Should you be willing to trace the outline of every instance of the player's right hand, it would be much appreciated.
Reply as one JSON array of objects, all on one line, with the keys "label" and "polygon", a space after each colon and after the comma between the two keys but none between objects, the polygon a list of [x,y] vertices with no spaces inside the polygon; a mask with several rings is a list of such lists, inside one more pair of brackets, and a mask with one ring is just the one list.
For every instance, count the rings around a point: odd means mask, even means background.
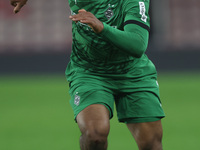
[{"label": "player's right hand", "polygon": [[99,33],[103,30],[104,26],[102,22],[98,19],[91,13],[86,11],[87,10],[82,9],[78,11],[78,14],[72,15],[68,17],[73,21],[76,22],[81,21],[79,22],[84,23],[91,27],[92,29],[95,33]]},{"label": "player's right hand", "polygon": [[10,0],[10,3],[13,7],[14,5],[14,10],[13,11],[14,13],[18,13],[25,4],[26,4],[27,0]]}]

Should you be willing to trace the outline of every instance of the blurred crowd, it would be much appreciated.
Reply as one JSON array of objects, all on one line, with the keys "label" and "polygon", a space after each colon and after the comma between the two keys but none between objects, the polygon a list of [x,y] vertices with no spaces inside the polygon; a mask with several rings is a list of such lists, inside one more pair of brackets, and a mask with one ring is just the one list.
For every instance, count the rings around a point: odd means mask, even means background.
[{"label": "blurred crowd", "polygon": [[174,46],[180,48],[180,49],[185,47],[189,50],[193,48],[200,48],[200,0],[169,0],[170,14],[170,43]]}]

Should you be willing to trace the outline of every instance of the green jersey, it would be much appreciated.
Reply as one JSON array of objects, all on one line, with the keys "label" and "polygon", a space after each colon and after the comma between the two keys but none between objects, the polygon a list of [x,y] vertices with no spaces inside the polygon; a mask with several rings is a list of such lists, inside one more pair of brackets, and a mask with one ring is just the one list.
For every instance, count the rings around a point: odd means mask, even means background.
[{"label": "green jersey", "polygon": [[[92,73],[108,75],[112,75],[123,74],[129,72],[129,76],[143,76],[147,74],[151,74],[156,72],[153,64],[152,64],[144,53],[140,58],[138,58],[123,49],[123,47],[118,46],[118,43],[125,46],[125,45],[129,48],[129,43],[138,44],[133,41],[127,43],[119,38],[115,40],[107,34],[109,30],[116,29],[112,31],[114,35],[119,31],[124,31],[125,26],[129,24],[134,24],[139,27],[148,32],[150,25],[150,21],[148,13],[149,9],[149,0],[69,0],[69,6],[70,6],[72,15],[78,13],[78,10],[83,9],[95,15],[104,25],[105,31],[101,31],[104,32],[99,34],[94,33],[92,29],[88,25],[78,22],[77,23],[73,22],[72,25],[72,32],[73,38],[71,58],[70,62],[66,71],[67,77],[69,81],[73,72],[80,68],[88,71]],[[148,40],[146,40],[146,45],[147,47]],[[145,38],[148,39],[148,33]]]}]

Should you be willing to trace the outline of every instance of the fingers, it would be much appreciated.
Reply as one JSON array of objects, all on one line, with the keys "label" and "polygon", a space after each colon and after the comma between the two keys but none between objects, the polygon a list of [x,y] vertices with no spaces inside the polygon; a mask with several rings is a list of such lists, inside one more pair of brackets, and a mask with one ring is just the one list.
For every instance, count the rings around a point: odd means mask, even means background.
[{"label": "fingers", "polygon": [[79,13],[84,12],[88,12],[84,9],[82,9],[78,11]]},{"label": "fingers", "polygon": [[14,5],[14,10],[13,11],[14,13],[18,13],[25,4],[26,4],[27,0],[10,0],[10,3],[13,7]]},{"label": "fingers", "polygon": [[15,1],[11,1],[10,4],[15,7],[16,6],[16,2]]},{"label": "fingers", "polygon": [[19,2],[18,2],[14,3],[14,5],[15,7],[13,11],[14,13],[18,13],[21,9],[23,6],[24,5]]},{"label": "fingers", "polygon": [[91,25],[91,21],[86,19],[83,19],[79,21],[82,23],[83,23],[87,24],[91,27],[90,23]]},{"label": "fingers", "polygon": [[91,18],[94,16],[89,12],[88,12],[83,9],[82,9],[78,11],[79,13],[78,14],[69,16],[69,17],[71,20],[76,22],[79,21],[81,22],[81,20],[85,20],[86,19]]},{"label": "fingers", "polygon": [[103,23],[99,20],[91,13],[86,11],[87,10],[82,9],[78,11],[78,14],[69,16],[69,18],[73,21],[77,23],[78,22],[86,24],[91,27],[94,32],[96,33],[100,33],[103,29],[104,28]]}]

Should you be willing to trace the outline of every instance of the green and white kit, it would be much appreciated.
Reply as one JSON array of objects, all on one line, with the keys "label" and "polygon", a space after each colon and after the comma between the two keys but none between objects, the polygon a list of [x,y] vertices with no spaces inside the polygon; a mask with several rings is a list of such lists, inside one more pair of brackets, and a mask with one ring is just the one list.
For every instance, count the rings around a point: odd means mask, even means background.
[{"label": "green and white kit", "polygon": [[128,123],[157,121],[165,116],[160,102],[159,93],[159,88],[157,82],[157,73],[154,65],[153,64],[144,53],[147,48],[150,28],[149,7],[149,0],[69,0],[69,4],[73,15],[78,13],[78,10],[83,9],[94,14],[99,20],[103,22],[104,27],[103,31],[99,34],[94,33],[88,25],[78,22],[72,22],[72,34],[73,36],[72,51],[69,63],[66,70],[66,75],[67,79],[70,84],[70,90],[69,90],[71,97],[70,103],[74,111],[75,118],[86,107],[93,104],[104,104],[109,110],[111,119],[113,115],[114,104],[115,102],[119,121]]}]

